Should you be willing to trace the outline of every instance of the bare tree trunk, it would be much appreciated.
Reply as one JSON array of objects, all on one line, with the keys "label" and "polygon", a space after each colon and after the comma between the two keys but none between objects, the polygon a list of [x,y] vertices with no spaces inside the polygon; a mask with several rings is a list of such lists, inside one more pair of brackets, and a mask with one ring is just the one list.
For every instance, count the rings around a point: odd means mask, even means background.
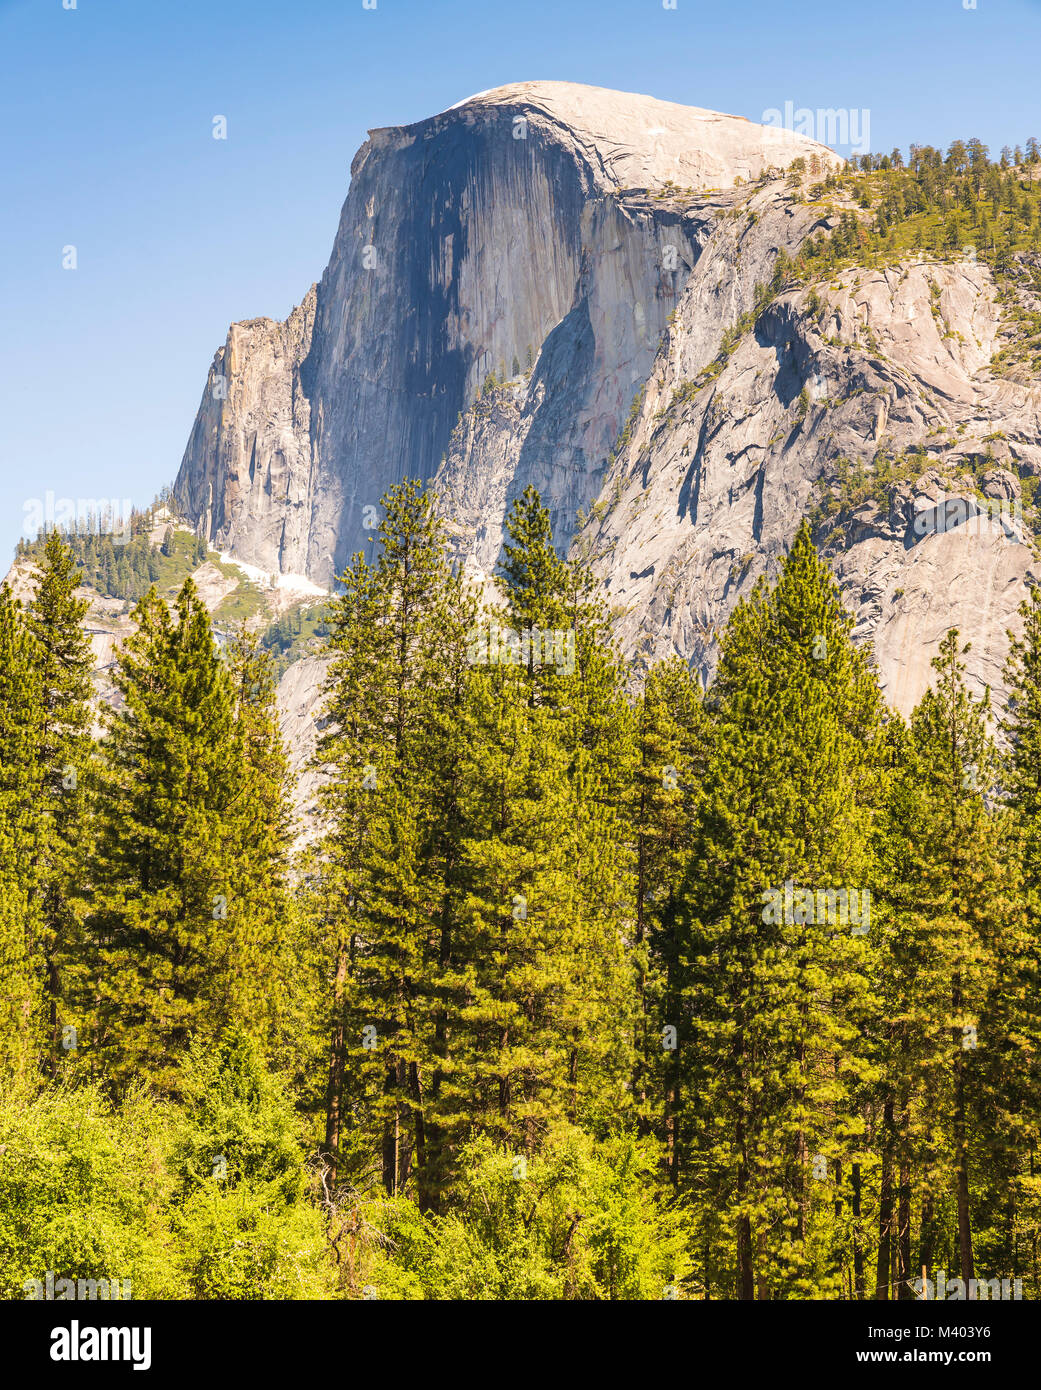
[{"label": "bare tree trunk", "polygon": [[893,1165],[892,1150],[893,1128],[893,1106],[891,1098],[884,1105],[880,1181],[879,1212],[879,1239],[877,1256],[875,1301],[888,1301],[891,1278],[893,1219]]},{"label": "bare tree trunk", "polygon": [[898,1285],[895,1295],[899,1301],[909,1301],[914,1297],[910,1282],[911,1276],[911,1228],[910,1193],[910,1169],[905,1157],[901,1158],[899,1181],[898,1235]]},{"label": "bare tree trunk", "polygon": [[345,943],[341,936],[337,956],[337,965],[334,983],[334,1021],[330,1050],[326,1103],[325,1149],[330,1167],[330,1180],[334,1190],[337,1179],[341,1135],[346,1036],[343,1003],[344,989],[348,965],[348,954]]},{"label": "bare tree trunk", "polygon": [[[739,1299],[745,1301],[754,1301],[755,1295],[752,1250],[752,1235],[750,1221],[746,1214],[738,1219],[737,1240]],[[747,1172],[743,1156],[744,1144],[743,1122],[739,1120],[736,1133],[736,1142],[740,1157],[738,1162],[737,1183],[737,1190],[739,1201],[745,1196],[747,1188]]]},{"label": "bare tree trunk", "polygon": [[[974,1268],[969,1200],[968,1151],[965,1094],[964,1064],[961,1039],[956,1026],[952,1031],[954,1040],[954,1123],[953,1127],[959,1246],[960,1276],[965,1283],[966,1297],[971,1297],[970,1280],[974,1278]],[[952,1006],[956,1017],[961,1007],[960,980],[956,975],[953,986]]]},{"label": "bare tree trunk", "polygon": [[852,1184],[852,1209],[854,1220],[853,1243],[853,1276],[854,1296],[857,1301],[863,1301],[866,1293],[865,1272],[861,1225],[862,1210],[861,1205],[862,1178],[860,1164],[855,1162],[852,1166],[851,1180]]}]

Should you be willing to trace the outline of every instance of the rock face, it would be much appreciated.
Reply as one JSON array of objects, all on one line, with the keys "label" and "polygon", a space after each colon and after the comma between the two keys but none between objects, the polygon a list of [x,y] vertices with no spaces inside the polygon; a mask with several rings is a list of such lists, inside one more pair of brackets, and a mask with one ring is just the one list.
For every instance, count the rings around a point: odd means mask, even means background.
[{"label": "rock face", "polygon": [[312,764],[319,730],[317,718],[322,702],[322,691],[330,663],[327,657],[309,656],[290,664],[279,683],[277,695],[280,730],[293,776],[294,796],[293,807],[297,832],[296,841],[300,847],[309,843],[317,836],[319,823],[316,795],[322,781],[321,773]]},{"label": "rock face", "polygon": [[181,509],[220,549],[228,548],[239,558],[273,572],[303,570],[312,524],[312,452],[310,436],[310,401],[301,383],[301,371],[312,341],[317,290],[313,287],[284,324],[261,318],[230,326],[226,344],[216,353],[175,488],[181,499]]},{"label": "rock face", "polygon": [[[855,614],[857,637],[872,641],[889,700],[906,713],[923,693],[939,638],[954,624],[973,645],[968,667],[977,684],[999,685],[1007,638],[1036,559],[1018,510],[1025,481],[1041,475],[1041,390],[989,366],[1008,335],[990,270],[972,260],[845,272],[821,287],[779,295],[756,319],[757,287],[769,283],[779,250],[792,254],[852,203],[823,204],[811,185],[840,160],[806,138],[710,112],[571,84],[531,83],[496,89],[413,126],[373,131],[358,155],[327,272],[283,325],[264,319],[234,326],[216,357],[175,489],[181,506],[216,545],[267,571],[297,572],[325,585],[371,537],[381,493],[405,475],[434,481],[460,558],[488,572],[496,565],[508,504],[532,482],[551,511],[558,543],[589,557],[603,580],[623,648],[638,666],[675,652],[710,674],[720,628],[762,571],[773,573],[807,513]],[[801,155],[806,178],[771,177]]]},{"label": "rock face", "polygon": [[[718,629],[761,572],[774,572],[802,515],[812,514],[844,471],[870,481],[879,454],[924,450],[911,478],[840,514],[838,526],[820,520],[816,530],[857,619],[856,635],[871,640],[890,703],[907,713],[930,682],[930,660],[950,625],[974,645],[968,667],[977,684],[1001,688],[1001,666],[1036,557],[1018,513],[1019,479],[1009,468],[989,467],[980,484],[964,470],[1001,458],[1023,475],[1036,473],[1041,447],[1041,390],[993,376],[987,367],[1004,333],[990,270],[976,264],[908,264],[889,270],[844,272],[830,285],[779,297],[739,343],[718,376],[694,390],[713,349],[706,344],[706,325],[714,322],[717,342],[733,313],[715,313],[710,298],[717,281],[735,286],[741,304],[751,300],[733,256],[742,226],[782,195],[768,189],[753,196],[741,221],[721,224],[695,269],[652,371],[630,439],[605,480],[601,514],[593,517],[581,538],[599,560],[626,650],[650,660],[678,651],[710,673]],[[748,275],[765,279],[764,248],[751,246],[740,259]]]},{"label": "rock face", "polygon": [[596,500],[610,450],[716,214],[711,202],[687,218],[661,190],[727,188],[801,156],[835,162],[830,152],[799,135],[699,109],[562,82],[501,87],[412,126],[374,130],[353,161],[351,184],[327,271],[284,324],[262,318],[233,326],[215,358],[175,487],[180,506],[218,547],[267,570],[297,572],[327,584],[355,550],[366,546],[381,493],[404,476],[433,477],[450,448],[459,416],[473,405],[490,373],[519,379],[529,365],[535,368],[517,412],[524,422],[494,461],[479,451],[451,482],[494,538],[506,499],[533,481],[551,498],[560,537],[569,539],[577,509]]}]

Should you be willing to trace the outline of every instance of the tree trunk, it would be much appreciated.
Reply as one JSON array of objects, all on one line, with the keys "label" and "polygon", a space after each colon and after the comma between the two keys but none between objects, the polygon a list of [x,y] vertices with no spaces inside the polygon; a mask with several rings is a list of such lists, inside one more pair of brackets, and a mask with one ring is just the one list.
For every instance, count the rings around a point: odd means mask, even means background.
[{"label": "tree trunk", "polygon": [[932,1267],[936,1233],[934,1213],[934,1204],[932,1194],[928,1192],[923,1200],[920,1225],[920,1239],[918,1265],[927,1270]]},{"label": "tree trunk", "polygon": [[426,1136],[423,1109],[423,1089],[418,1067],[414,1061],[409,1066],[409,1087],[413,1102],[413,1109],[415,1133],[415,1161],[417,1180],[417,1193],[419,1209],[423,1212],[432,1211],[434,1204],[434,1195],[432,1177],[428,1165],[429,1157],[426,1142]]},{"label": "tree trunk", "polygon": [[888,1301],[891,1278],[892,1230],[893,1222],[893,1168],[892,1149],[893,1127],[893,1102],[889,1098],[884,1105],[880,1181],[879,1212],[879,1240],[877,1256],[875,1301]]},{"label": "tree trunk", "polygon": [[896,1295],[898,1301],[909,1301],[914,1297],[910,1282],[912,1276],[911,1265],[911,1216],[910,1169],[906,1159],[902,1157],[900,1166],[899,1183],[898,1232],[898,1284]]},{"label": "tree trunk", "polygon": [[330,1181],[334,1190],[337,1179],[341,1135],[343,1090],[345,1062],[345,1022],[342,1005],[348,962],[348,953],[341,937],[337,957],[337,965],[334,986],[334,1023],[331,1041],[326,1102],[325,1150],[330,1166]]},{"label": "tree trunk", "polygon": [[[750,1221],[747,1215],[743,1215],[738,1219],[737,1240],[739,1299],[745,1301],[754,1301],[755,1295],[752,1248],[752,1235]],[[744,1143],[743,1122],[738,1120],[736,1135],[736,1146],[741,1156],[738,1163],[737,1182],[737,1192],[739,1201],[744,1198],[747,1188],[747,1171],[743,1155]]]},{"label": "tree trunk", "polygon": [[[954,1072],[954,1124],[953,1128],[959,1248],[960,1275],[965,1284],[966,1298],[970,1298],[971,1292],[969,1281],[974,1278],[974,1269],[969,1199],[968,1154],[963,1050],[959,1029],[952,1028],[955,1049]],[[960,980],[955,977],[951,1005],[956,1017],[961,1007]]]},{"label": "tree trunk", "polygon": [[400,1149],[400,1114],[397,1099],[398,1064],[393,1060],[388,1062],[385,1074],[384,1094],[395,1097],[391,1113],[384,1126],[382,1153],[382,1176],[383,1184],[388,1196],[396,1196],[398,1192]]},{"label": "tree trunk", "polygon": [[854,1295],[857,1301],[863,1301],[866,1293],[864,1258],[861,1227],[861,1199],[862,1179],[860,1163],[853,1163],[852,1168],[852,1210],[854,1218],[853,1251]]}]

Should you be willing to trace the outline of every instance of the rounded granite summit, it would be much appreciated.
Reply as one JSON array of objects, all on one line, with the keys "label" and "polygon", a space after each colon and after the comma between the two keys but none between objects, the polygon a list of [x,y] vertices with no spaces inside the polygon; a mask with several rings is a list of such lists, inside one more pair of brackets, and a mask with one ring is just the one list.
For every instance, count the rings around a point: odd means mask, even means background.
[{"label": "rounded granite summit", "polygon": [[818,157],[824,167],[838,168],[845,162],[825,145],[793,131],[698,107],[660,100],[650,96],[561,81],[534,81],[510,84],[476,94],[452,106],[433,120],[457,113],[463,119],[497,108],[551,126],[597,169],[608,187],[657,189],[669,182],[696,191],[733,186],[735,179],[755,180],[767,169],[785,169],[796,157]]}]

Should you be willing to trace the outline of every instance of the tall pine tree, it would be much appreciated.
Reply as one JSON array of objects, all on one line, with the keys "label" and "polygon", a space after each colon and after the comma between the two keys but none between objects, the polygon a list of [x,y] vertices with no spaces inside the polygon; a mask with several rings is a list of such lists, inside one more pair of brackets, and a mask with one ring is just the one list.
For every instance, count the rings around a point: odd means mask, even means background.
[{"label": "tall pine tree", "polygon": [[237,790],[232,683],[214,644],[208,612],[189,578],[180,591],[173,617],[153,589],[133,611],[136,630],[120,651],[116,683],[122,701],[112,716],[99,783],[97,848],[92,868],[92,907],[74,966],[80,1011],[91,1032],[91,1057],[118,1089],[143,1076],[162,1090],[176,1090],[178,1072],[189,1038],[213,1036],[226,1018],[229,983],[235,968],[229,924],[236,909],[223,829]]},{"label": "tall pine tree", "polygon": [[43,961],[51,1063],[61,1054],[64,1001],[59,962],[74,931],[76,911],[84,896],[89,825],[88,791],[92,778],[93,751],[91,698],[93,658],[83,623],[89,603],[76,595],[79,578],[72,551],[56,530],[49,532],[38,568],[34,571],[35,590],[29,610],[29,621],[39,649],[44,712],[38,753],[44,773],[41,795],[47,830],[40,847],[37,895],[42,922],[40,948]]},{"label": "tall pine tree", "polygon": [[[682,1180],[696,1200],[707,1265],[703,1278],[744,1299],[838,1293],[851,1237],[851,1170],[865,1158],[859,1092],[869,1070],[861,1039],[871,1008],[872,919],[864,896],[874,880],[870,832],[882,704],[873,674],[849,637],[851,621],[803,523],[772,593],[761,580],[750,599],[737,607],[724,634],[717,680],[710,697],[715,726],[686,894],[682,945],[683,1015],[676,1020],[683,1091]],[[718,1214],[725,1213],[728,1230],[720,1232]]]},{"label": "tall pine tree", "polygon": [[21,607],[6,584],[0,586],[0,1074],[9,1080],[34,1075],[41,1040],[40,1017],[43,953],[43,925],[39,908],[40,860],[46,833],[42,794],[47,772],[40,750],[47,717],[41,676],[42,654]]}]

